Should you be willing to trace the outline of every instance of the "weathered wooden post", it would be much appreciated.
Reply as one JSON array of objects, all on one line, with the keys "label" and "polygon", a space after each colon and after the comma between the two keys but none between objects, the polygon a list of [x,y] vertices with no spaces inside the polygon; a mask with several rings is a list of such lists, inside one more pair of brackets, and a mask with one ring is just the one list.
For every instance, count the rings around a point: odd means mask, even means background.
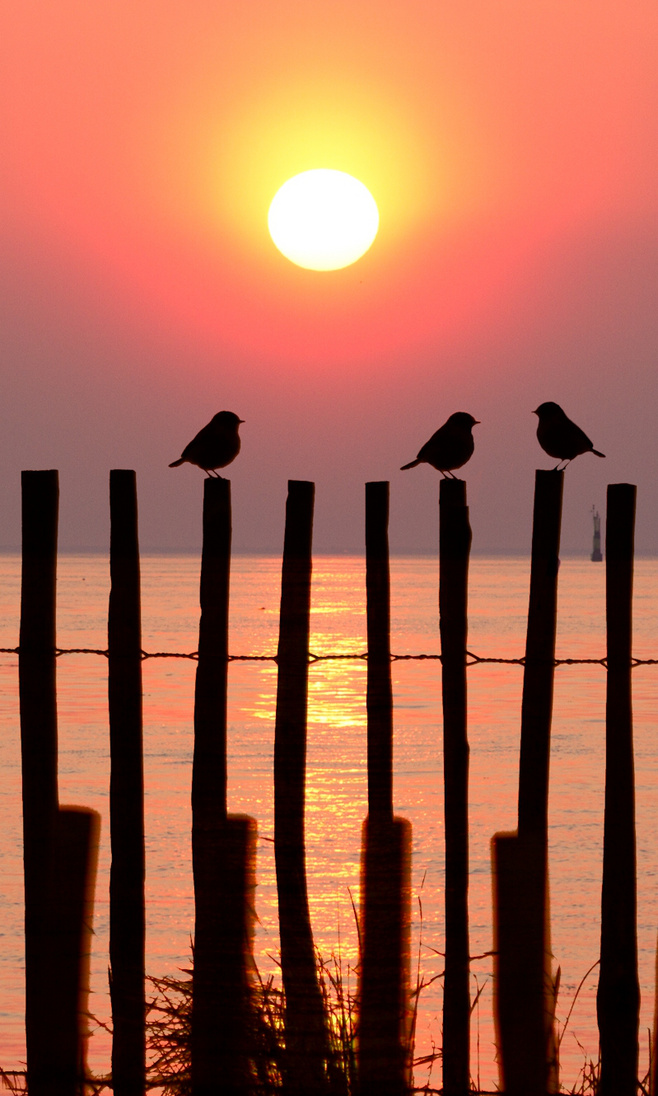
[{"label": "weathered wooden post", "polygon": [[557,587],[563,482],[563,471],[536,471],[530,590],[522,703],[518,825],[517,833],[493,835],[492,848],[494,891],[494,934],[497,1032],[502,1086],[509,1096],[543,1096],[558,1089],[554,1026],[555,995],[552,977],[548,912],[548,853],[547,849],[549,770],[557,608]]},{"label": "weathered wooden post", "polygon": [[634,1096],[637,1090],[639,1008],[640,1000],[637,960],[635,806],[631,675],[632,659],[632,595],[636,486],[620,483],[608,485],[606,529],[607,683],[606,721],[606,764],[600,970],[597,1004],[601,1057],[600,1096]]},{"label": "weathered wooden post", "polygon": [[468,789],[469,749],[467,731],[467,619],[468,573],[471,538],[465,480],[445,478],[440,482],[440,576],[439,599],[441,645],[444,759],[445,877],[445,916],[446,920],[443,1025],[443,1089],[446,1096],[466,1096],[470,1089],[470,969],[468,903]]},{"label": "weathered wooden post", "polygon": [[113,1090],[117,1096],[143,1096],[146,1083],[145,1038],[145,910],[144,791],[143,768],[140,570],[138,534],[136,478],[133,470],[115,469],[110,472],[110,571],[111,585],[108,616],[108,686],[110,749],[110,827],[111,849],[110,891],[110,985],[113,1023],[112,1064]]},{"label": "weathered wooden post", "polygon": [[368,731],[368,817],[363,825],[362,852],[362,943],[359,1020],[359,1079],[361,1096],[404,1096],[410,1084],[409,1038],[409,962],[411,827],[408,820],[393,816],[393,721],[390,642],[390,590],[388,534],[389,482],[366,483],[366,568],[368,660],[367,699]]},{"label": "weathered wooden post", "polygon": [[59,491],[57,470],[22,472],[22,574],[19,664],[25,895],[26,1029],[28,1086],[31,1096],[51,1096],[52,1037],[53,1025],[52,987],[56,984],[52,948],[54,912],[50,900],[58,805],[57,770],[56,651],[56,578],[58,503]]},{"label": "weathered wooden post", "polygon": [[289,480],[283,555],[274,758],[275,855],[281,948],[281,963],[285,1000],[285,1013],[288,1072],[285,1082],[293,1096],[313,1096],[325,1090],[329,1051],[324,1010],[317,977],[314,947],[309,912],[305,863],[305,835],[304,831],[308,674],[314,483]]},{"label": "weathered wooden post", "polygon": [[195,697],[195,732],[192,789],[193,830],[192,836],[195,908],[192,1033],[192,1096],[240,1096],[247,1091],[250,1023],[256,824],[251,817],[227,814],[227,710],[228,618],[231,536],[230,481],[209,476],[204,482],[203,541],[200,593],[201,611]]}]

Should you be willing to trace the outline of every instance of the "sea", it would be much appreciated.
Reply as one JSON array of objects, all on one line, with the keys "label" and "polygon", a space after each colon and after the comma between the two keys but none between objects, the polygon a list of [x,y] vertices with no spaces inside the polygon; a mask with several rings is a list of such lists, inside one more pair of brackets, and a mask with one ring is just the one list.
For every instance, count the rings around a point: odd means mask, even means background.
[{"label": "sea", "polygon": [[[562,1086],[570,1092],[586,1063],[598,1057],[596,1017],[603,834],[606,670],[598,661],[556,668],[551,748],[549,861],[552,952],[561,976],[557,1011]],[[356,988],[361,831],[366,814],[366,661],[358,657],[312,662],[309,671],[306,825],[308,882],[314,940],[324,958],[339,960],[346,985]],[[151,977],[185,977],[190,964],[194,912],[191,861],[191,787],[195,661],[185,657],[151,657],[143,661],[146,858],[147,972]],[[394,809],[412,824],[412,981],[426,984],[419,997],[415,1054],[424,1058],[440,1048],[444,935],[444,860],[441,684],[438,660],[402,659],[392,663],[394,699]],[[472,1016],[472,1078],[479,1088],[494,1090],[498,1080],[492,1008],[492,898],[490,842],[494,833],[516,828],[523,667],[515,663],[475,662],[467,672],[470,753],[470,932]],[[109,878],[107,660],[100,654],[61,654],[57,662],[60,803],[94,807],[102,816],[91,967],[89,1066],[96,1075],[109,1071],[108,916]],[[278,938],[273,843],[273,752],[277,668],[274,661],[234,661],[229,666],[228,810],[247,813],[258,821],[255,956],[261,973],[278,975]],[[25,1060],[22,833],[17,657],[11,650],[0,657],[0,1068],[20,1069]],[[649,1028],[653,1025],[658,896],[658,665],[638,665],[633,671],[637,837],[639,970],[641,990],[640,1071],[648,1069]],[[515,659],[524,655],[530,566],[528,558],[471,558],[469,580],[469,650],[481,658]],[[199,555],[143,553],[142,564],[143,649],[150,653],[188,655],[198,648]],[[316,556],[313,566],[311,649],[316,654],[361,655],[366,649],[365,563],[362,556]],[[231,567],[230,654],[275,655],[278,635],[281,559],[275,556],[235,555]],[[58,562],[57,641],[59,648],[106,649],[109,582],[107,554],[61,554]],[[402,557],[391,559],[391,648],[398,655],[439,654],[438,559]],[[565,557],[560,565],[557,658],[600,659],[605,656],[605,564]],[[658,658],[658,560],[637,559],[634,580],[634,656]],[[19,628],[20,556],[0,555],[0,648],[16,648]],[[441,1087],[440,1062],[416,1067],[415,1083]]]}]

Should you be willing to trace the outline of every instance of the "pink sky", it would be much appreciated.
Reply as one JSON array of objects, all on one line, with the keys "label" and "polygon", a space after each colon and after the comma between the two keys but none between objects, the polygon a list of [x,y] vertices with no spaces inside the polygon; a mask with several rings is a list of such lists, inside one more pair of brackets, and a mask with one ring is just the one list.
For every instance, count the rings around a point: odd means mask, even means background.
[{"label": "pink sky", "polygon": [[[463,3],[288,0],[229,3],[28,1],[5,7],[2,16],[2,316],[1,545],[19,545],[20,469],[57,466],[61,473],[61,542],[64,547],[107,545],[107,478],[110,467],[137,468],[142,546],[193,547],[199,543],[202,472],[189,466],[166,468],[192,436],[220,408],[243,417],[243,451],[232,467],[235,548],[280,550],[287,478],[315,479],[317,549],[361,550],[365,480],[391,479],[393,549],[424,552],[435,547],[437,473],[426,467],[397,471],[454,409],[478,417],[475,455],[466,469],[475,551],[528,551],[534,467],[552,467],[536,443],[534,407],[554,399],[588,432],[607,461],[582,456],[567,470],[563,549],[587,552],[591,535],[590,505],[604,509],[607,482],[638,483],[638,550],[658,552],[658,481],[655,452],[656,360],[658,16],[655,1],[556,3],[484,0]],[[349,171],[366,182],[380,206],[381,230],[370,252],[352,267],[331,274],[300,270],[278,254],[267,233],[266,211],[277,186],[297,171],[324,166]]]}]

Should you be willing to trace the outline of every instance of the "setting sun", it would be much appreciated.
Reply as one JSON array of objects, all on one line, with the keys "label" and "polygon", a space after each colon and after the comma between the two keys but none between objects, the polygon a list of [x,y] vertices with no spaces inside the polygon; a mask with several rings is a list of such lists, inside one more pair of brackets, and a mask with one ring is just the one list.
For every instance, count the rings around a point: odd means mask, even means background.
[{"label": "setting sun", "polygon": [[268,217],[269,230],[274,243],[284,256],[297,265],[309,269],[325,271],[343,268],[357,261],[371,246],[379,228],[379,213],[374,199],[365,185],[345,172],[328,169],[316,169],[306,171],[291,178],[277,191],[270,206]]}]

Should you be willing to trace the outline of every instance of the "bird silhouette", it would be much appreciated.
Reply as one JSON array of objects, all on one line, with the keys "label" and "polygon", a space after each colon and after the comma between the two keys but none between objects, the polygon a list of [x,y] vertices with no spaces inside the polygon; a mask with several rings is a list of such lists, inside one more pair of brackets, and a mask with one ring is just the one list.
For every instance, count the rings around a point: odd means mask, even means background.
[{"label": "bird silhouette", "polygon": [[179,459],[171,463],[168,467],[177,467],[186,462],[196,465],[210,475],[215,474],[219,479],[217,468],[223,468],[232,462],[240,451],[241,441],[239,435],[239,425],[244,421],[231,411],[221,411],[215,415],[207,425],[202,428],[184,449]]},{"label": "bird silhouette", "polygon": [[461,467],[470,459],[474,450],[474,440],[472,434],[472,427],[480,422],[466,412],[455,412],[448,419],[421,448],[415,460],[403,466],[402,471],[416,466],[421,463],[427,463],[442,473],[446,477],[450,475],[453,479],[452,471]]},{"label": "bird silhouette", "polygon": [[564,467],[577,456],[586,452],[591,452],[602,459],[606,455],[593,448],[593,443],[580,427],[571,420],[557,403],[549,401],[541,404],[533,413],[538,416],[537,437],[541,446],[550,457],[559,458],[555,470],[565,461]]}]

